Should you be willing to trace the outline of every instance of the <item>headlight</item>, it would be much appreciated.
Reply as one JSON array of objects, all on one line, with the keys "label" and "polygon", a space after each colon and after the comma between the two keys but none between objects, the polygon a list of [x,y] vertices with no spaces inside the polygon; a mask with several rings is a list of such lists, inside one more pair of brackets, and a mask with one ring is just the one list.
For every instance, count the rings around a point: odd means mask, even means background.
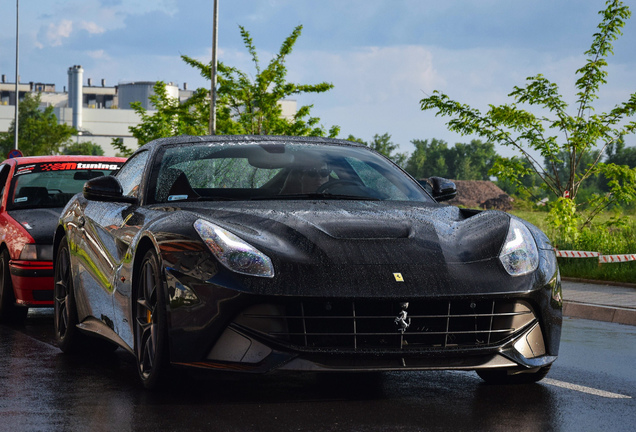
[{"label": "headlight", "polygon": [[46,245],[26,244],[22,250],[20,256],[19,260],[45,261],[52,261],[52,245]]},{"label": "headlight", "polygon": [[539,257],[537,246],[528,228],[522,223],[515,219],[511,219],[507,236],[500,254],[499,258],[505,269],[510,275],[515,276],[525,275],[537,269]]},{"label": "headlight", "polygon": [[194,224],[194,227],[202,239],[221,264],[232,271],[243,274],[270,278],[274,277],[274,269],[270,258],[249,244],[230,232],[220,227],[202,219],[197,219]]}]

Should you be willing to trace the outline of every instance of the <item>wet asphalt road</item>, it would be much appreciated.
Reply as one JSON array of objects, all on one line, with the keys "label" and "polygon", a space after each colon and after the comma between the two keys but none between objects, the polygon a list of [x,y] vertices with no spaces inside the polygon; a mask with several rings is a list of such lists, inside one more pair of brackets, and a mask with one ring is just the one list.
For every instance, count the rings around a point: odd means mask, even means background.
[{"label": "wet asphalt road", "polygon": [[519,386],[487,386],[472,372],[416,372],[352,375],[278,374],[263,376],[211,378],[207,376],[178,380],[166,391],[159,393],[148,392],[139,387],[133,360],[121,349],[108,356],[70,357],[62,354],[53,344],[51,311],[44,310],[30,314],[25,327],[0,326],[0,431],[271,431],[417,431],[421,430],[540,431],[633,431],[636,423],[636,327],[566,318],[559,359],[546,379],[538,384]]}]

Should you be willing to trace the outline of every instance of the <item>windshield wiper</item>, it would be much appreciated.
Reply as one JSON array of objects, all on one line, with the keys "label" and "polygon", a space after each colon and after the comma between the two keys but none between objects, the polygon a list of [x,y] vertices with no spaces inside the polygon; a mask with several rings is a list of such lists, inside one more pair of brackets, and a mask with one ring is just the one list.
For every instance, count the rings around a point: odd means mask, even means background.
[{"label": "windshield wiper", "polygon": [[182,197],[172,199],[167,201],[167,203],[185,202],[208,201],[236,201],[241,199],[239,198],[224,196],[193,196],[191,197]]}]

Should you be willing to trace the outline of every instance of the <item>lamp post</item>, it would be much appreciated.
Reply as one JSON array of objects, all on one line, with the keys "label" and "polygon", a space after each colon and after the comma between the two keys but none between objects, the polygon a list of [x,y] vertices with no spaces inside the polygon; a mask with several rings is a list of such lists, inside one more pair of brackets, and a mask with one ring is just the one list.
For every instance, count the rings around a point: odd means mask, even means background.
[{"label": "lamp post", "polygon": [[213,27],[212,50],[211,75],[210,111],[209,130],[210,135],[216,135],[216,106],[217,92],[216,88],[217,80],[217,58],[218,36],[218,0],[214,0]]},{"label": "lamp post", "polygon": [[15,76],[16,74],[15,89],[15,128],[14,147],[17,151],[18,147],[19,113],[19,0],[16,0],[16,69]]}]

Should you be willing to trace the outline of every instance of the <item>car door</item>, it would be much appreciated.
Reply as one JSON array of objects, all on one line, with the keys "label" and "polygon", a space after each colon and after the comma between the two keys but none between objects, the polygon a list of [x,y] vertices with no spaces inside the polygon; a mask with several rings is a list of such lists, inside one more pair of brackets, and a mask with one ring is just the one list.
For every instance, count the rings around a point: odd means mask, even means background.
[{"label": "car door", "polygon": [[[133,204],[121,202],[113,202],[93,201],[89,200],[83,210],[80,247],[85,258],[80,263],[85,269],[78,274],[93,316],[101,320],[116,332],[116,327],[114,322],[113,297],[117,283],[117,274],[129,251],[130,243],[140,225],[132,225],[128,223],[139,208],[138,204]],[[135,155],[125,163],[116,175],[121,184],[124,195],[138,198],[139,190],[149,153],[145,151]],[[135,221],[139,220],[138,216]]]}]

